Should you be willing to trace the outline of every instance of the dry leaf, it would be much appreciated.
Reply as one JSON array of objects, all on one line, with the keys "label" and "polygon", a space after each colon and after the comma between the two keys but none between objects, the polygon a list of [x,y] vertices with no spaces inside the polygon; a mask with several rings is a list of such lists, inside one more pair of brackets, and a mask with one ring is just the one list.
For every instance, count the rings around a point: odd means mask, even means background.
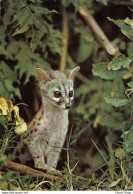
[{"label": "dry leaf", "polygon": [[0,98],[0,108],[2,112],[2,114],[0,111],[0,115],[5,115],[3,116],[8,115],[9,109],[8,104],[5,98],[1,97]]},{"label": "dry leaf", "polygon": [[109,184],[109,187],[113,187],[117,185],[122,179],[123,178],[120,178],[116,181],[114,181]]},{"label": "dry leaf", "polygon": [[17,119],[16,122],[15,133],[18,135],[20,135],[26,131],[27,131],[27,125],[24,120],[20,117],[19,118],[19,122]]},{"label": "dry leaf", "polygon": [[8,115],[7,119],[8,117],[8,121],[12,121],[12,113],[11,115],[13,108],[13,104],[11,100],[7,100],[8,108],[9,110]]},{"label": "dry leaf", "polygon": [[20,122],[19,109],[19,107],[17,106],[13,106],[14,116],[17,121]]}]

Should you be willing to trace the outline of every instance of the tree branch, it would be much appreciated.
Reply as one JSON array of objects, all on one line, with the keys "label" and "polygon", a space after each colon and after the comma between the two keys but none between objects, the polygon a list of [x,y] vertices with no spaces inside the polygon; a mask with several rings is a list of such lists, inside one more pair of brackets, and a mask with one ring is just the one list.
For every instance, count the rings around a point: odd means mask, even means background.
[{"label": "tree branch", "polygon": [[[41,171],[36,170],[32,168],[22,164],[19,164],[15,162],[8,160],[7,161],[7,168],[8,168],[15,171],[20,172],[22,174],[26,174],[24,175],[28,174],[33,175],[31,176],[36,177],[38,174],[38,178],[41,179],[45,178],[46,180],[50,181],[52,180],[57,181],[61,180],[61,178],[65,180],[64,177],[61,177],[45,173]],[[73,176],[78,180],[84,180],[89,181],[89,179],[82,177],[74,175],[71,176]],[[73,185],[79,188],[79,184],[75,183],[73,183]]]},{"label": "tree branch", "polygon": [[29,174],[35,176],[39,175],[38,176],[38,178],[43,179],[41,178],[46,178],[48,180],[52,180],[52,179],[57,181],[58,179],[59,181],[60,177],[53,175],[48,174],[41,171],[40,171],[33,169],[32,168],[22,164],[19,164],[9,160],[7,160],[7,168],[8,168],[21,173],[24,174]]},{"label": "tree branch", "polygon": [[109,56],[113,57],[112,58],[120,54],[118,47],[114,47],[108,39],[107,37],[102,30],[95,20],[93,16],[91,15],[87,9],[82,6],[79,7],[79,12],[80,14],[83,18],[94,34],[100,44]]},{"label": "tree branch", "polygon": [[125,0],[124,2],[124,0],[122,1],[110,0],[109,3],[116,5],[124,5],[122,6],[126,5],[129,6],[133,6],[133,2]]},{"label": "tree branch", "polygon": [[63,71],[64,70],[66,69],[66,60],[67,56],[68,42],[68,25],[67,16],[67,12],[65,7],[63,7],[63,13],[62,28],[62,33],[64,37],[64,44],[63,44],[61,53],[62,53],[60,60],[60,62],[59,69]]}]

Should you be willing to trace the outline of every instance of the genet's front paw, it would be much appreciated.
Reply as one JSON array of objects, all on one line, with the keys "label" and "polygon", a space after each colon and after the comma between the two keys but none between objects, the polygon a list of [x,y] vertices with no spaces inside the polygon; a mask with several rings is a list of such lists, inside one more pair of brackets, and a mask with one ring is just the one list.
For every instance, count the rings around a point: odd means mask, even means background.
[{"label": "genet's front paw", "polygon": [[47,165],[45,163],[41,162],[38,162],[35,164],[35,168],[42,169],[42,170],[46,170],[47,169]]}]

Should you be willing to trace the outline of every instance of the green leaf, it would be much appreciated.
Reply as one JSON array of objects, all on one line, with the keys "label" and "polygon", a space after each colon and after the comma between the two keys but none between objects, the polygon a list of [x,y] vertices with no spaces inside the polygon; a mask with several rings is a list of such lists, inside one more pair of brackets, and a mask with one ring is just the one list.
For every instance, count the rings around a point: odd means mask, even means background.
[{"label": "green leaf", "polygon": [[42,1],[41,3],[37,2],[38,3],[35,2],[30,4],[30,8],[31,8],[33,12],[39,15],[43,15],[41,14],[47,15],[53,13],[59,13],[55,10],[50,10],[42,6]]},{"label": "green leaf", "polygon": [[32,17],[31,13],[30,8],[29,8],[25,5],[24,7],[20,8],[14,16],[12,22],[12,23],[16,21],[17,21],[17,26],[21,26],[20,27],[24,24],[25,19],[29,16]]},{"label": "green leaf", "polygon": [[7,50],[8,49],[6,49],[0,45],[0,50],[1,54],[3,54],[7,60],[8,59],[14,60],[14,57],[11,55],[10,54]]},{"label": "green leaf", "polygon": [[83,31],[82,29],[82,33],[80,35],[80,44],[78,52],[78,62],[83,62],[88,58],[89,58],[93,51],[98,49],[98,46],[96,42],[95,42],[93,37],[88,27],[86,27],[86,29],[85,27]]},{"label": "green leaf", "polygon": [[80,0],[80,4],[86,7],[87,8],[92,8],[93,0],[88,0],[90,1],[86,0]]},{"label": "green leaf", "polygon": [[133,40],[133,33],[132,20],[128,19],[128,23],[126,19],[124,20],[120,19],[116,20],[110,19],[112,18],[107,17],[109,21],[111,21],[117,25],[119,27],[120,27],[122,33],[128,38],[132,40]]},{"label": "green leaf", "polygon": [[17,77],[16,72],[13,71],[15,70],[12,70],[3,60],[1,63],[1,70],[3,74],[5,79],[4,80],[5,88],[8,92],[12,94],[13,93],[20,98],[21,98],[21,96],[19,88],[15,88],[13,84],[15,83],[19,84],[20,82]]},{"label": "green leaf", "polygon": [[28,31],[32,24],[32,17],[31,16],[27,16],[24,20],[22,24],[22,27],[18,27],[12,35],[12,37],[18,34],[21,34],[27,31]]},{"label": "green leaf", "polygon": [[91,54],[93,50],[92,45],[93,44],[87,44],[89,43],[85,44],[87,43],[82,43],[79,48],[78,55],[78,62],[80,63],[85,61]]},{"label": "green leaf", "polygon": [[112,90],[111,95],[108,97],[104,97],[104,98],[107,103],[112,105],[116,107],[120,107],[125,105],[129,103],[129,99],[127,97],[124,93],[125,92],[122,93],[120,89],[120,91],[118,90]]},{"label": "green leaf", "polygon": [[115,38],[112,42],[112,43],[115,47],[116,45],[120,48],[118,49],[125,50],[126,48],[126,42],[125,42],[122,40],[118,38]]},{"label": "green leaf", "polygon": [[0,124],[5,128],[7,128],[6,123],[6,117],[2,115],[0,115]]},{"label": "green leaf", "polygon": [[61,54],[61,47],[63,43],[63,37],[62,33],[58,30],[53,29],[53,26],[51,25],[49,25],[49,33],[50,33],[48,38],[47,41],[47,45],[50,49],[50,51],[54,54],[56,53]]},{"label": "green leaf", "polygon": [[128,81],[127,85],[132,88],[133,88],[133,81],[129,82]]},{"label": "green leaf", "polygon": [[11,56],[13,55],[17,55],[15,54],[17,53],[19,49],[19,45],[17,41],[15,40],[11,41],[10,43],[9,45],[8,43],[7,50]]},{"label": "green leaf", "polygon": [[7,80],[18,83],[21,82],[17,79],[16,74],[14,71],[15,70],[12,70],[3,60],[1,63],[1,67],[2,71],[4,74],[5,79],[9,79]]},{"label": "green leaf", "polygon": [[11,179],[12,177],[12,175],[16,175],[18,173],[14,171],[8,171],[4,177],[3,175],[1,179],[0,180],[0,186],[6,181]]},{"label": "green leaf", "polygon": [[36,27],[38,29],[44,32],[45,33],[49,33],[49,30],[47,22],[45,21],[43,17],[39,15],[35,15],[34,18],[34,24]]},{"label": "green leaf", "polygon": [[130,26],[133,31],[133,19],[129,19],[128,17],[123,21]]},{"label": "green leaf", "polygon": [[71,2],[74,7],[77,12],[79,8],[79,0],[75,0]]},{"label": "green leaf", "polygon": [[[13,93],[20,98],[21,98],[20,88],[19,90],[19,88],[15,88],[13,84],[14,82],[11,81],[13,80],[6,79],[5,82],[6,88],[7,88],[9,93]],[[10,99],[12,97],[11,95]]]},{"label": "green leaf", "polygon": [[62,0],[62,4],[64,7],[68,7],[71,3],[73,5],[76,11],[78,11],[79,5],[79,0]]},{"label": "green leaf", "polygon": [[36,78],[36,73],[35,69],[38,67],[43,66],[43,69],[49,69],[50,67],[48,63],[42,58],[41,58],[39,54],[37,53],[32,52],[32,48],[31,50],[28,45],[25,43],[21,41],[18,41],[19,48],[19,52],[17,53],[16,58],[18,60],[18,64],[15,66],[15,70],[16,72],[19,71],[19,78],[21,79],[23,75],[27,75],[26,76],[24,84],[25,84],[30,80],[28,79],[32,76],[35,76]]},{"label": "green leaf", "polygon": [[14,27],[15,27],[15,31],[12,35],[12,37],[18,34],[24,33],[24,32],[28,31],[28,30],[31,26],[33,22],[33,14],[31,12],[30,8],[28,6],[24,5],[24,6],[21,7],[23,8],[19,7],[19,8],[15,15],[14,16],[13,20],[12,20],[11,24],[14,24],[13,28]]},{"label": "green leaf", "polygon": [[104,98],[107,103],[112,105],[116,107],[120,107],[125,105],[129,103],[129,100],[127,99],[118,98],[112,97],[104,97]]},{"label": "green leaf", "polygon": [[6,45],[5,36],[6,38],[4,27],[2,26],[0,26],[0,42],[3,47]]},{"label": "green leaf", "polygon": [[[30,48],[31,46],[33,53],[34,51],[37,47],[37,46],[42,45],[42,44],[42,40],[41,40],[45,33],[39,29],[35,28],[34,29],[34,35],[32,29],[29,30],[26,35],[27,37],[26,36],[27,39],[27,43],[29,39],[31,40],[30,44]],[[45,41],[43,41],[43,44],[46,44],[47,45],[46,41],[47,42],[47,40]],[[43,52],[44,52],[43,48],[42,51]],[[32,38],[33,36],[33,40]]]},{"label": "green leaf", "polygon": [[132,125],[127,133],[127,130],[125,134],[124,137],[125,135],[124,148],[125,148],[127,152],[131,152],[132,154],[133,150],[133,127]]},{"label": "green leaf", "polygon": [[101,117],[100,123],[98,123],[102,126],[105,126],[109,128],[111,128],[115,131],[121,130],[122,124],[122,123],[125,119],[124,114],[122,113],[116,112],[111,111],[110,113],[108,109],[106,113],[105,111],[103,112],[98,112]]},{"label": "green leaf", "polygon": [[92,71],[94,76],[98,76],[102,78],[107,80],[111,80],[121,77],[127,73],[129,71],[125,70],[121,70],[115,71],[111,70],[109,71],[107,67],[107,64],[109,63],[101,62],[99,63],[93,64],[93,68]]},{"label": "green leaf", "polygon": [[127,46],[127,53],[130,58],[132,58],[133,50],[133,45],[132,41],[128,43]]},{"label": "green leaf", "polygon": [[88,93],[90,89],[87,85],[84,84],[80,86],[75,90],[75,96],[78,97],[82,94],[83,95],[84,95]]},{"label": "green leaf", "polygon": [[81,115],[82,115],[86,114],[86,110],[85,109],[83,106],[78,106],[76,109],[77,113]]},{"label": "green leaf", "polygon": [[5,85],[5,78],[3,74],[2,70],[0,70],[0,96],[2,96],[7,99],[9,99],[10,96],[8,90]]},{"label": "green leaf", "polygon": [[0,163],[2,163],[5,167],[7,164],[7,156],[3,154],[2,154],[0,158]]},{"label": "green leaf", "polygon": [[132,60],[130,58],[126,58],[124,55],[120,55],[115,57],[114,57],[110,63],[108,65],[108,70],[112,70],[110,69],[114,70],[118,70],[122,68],[126,68],[129,67],[130,64]]},{"label": "green leaf", "polygon": [[9,5],[3,17],[3,26],[6,31],[7,27],[11,22],[13,13],[14,13],[14,9],[12,3],[11,4],[9,0],[8,3],[9,1]]},{"label": "green leaf", "polygon": [[20,8],[26,7],[26,5],[25,1],[21,0],[17,1],[11,1],[13,0],[9,1],[9,6],[11,6],[11,7],[16,9],[17,10],[22,9]]},{"label": "green leaf", "polygon": [[96,1],[101,3],[102,4],[106,6],[108,5],[108,0],[96,0]]}]

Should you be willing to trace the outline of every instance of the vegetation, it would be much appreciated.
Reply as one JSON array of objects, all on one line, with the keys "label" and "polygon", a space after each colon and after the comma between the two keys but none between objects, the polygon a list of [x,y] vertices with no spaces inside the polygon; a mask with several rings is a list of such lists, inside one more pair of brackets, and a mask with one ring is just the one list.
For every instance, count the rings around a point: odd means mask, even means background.
[{"label": "vegetation", "polygon": [[[61,157],[57,168],[62,171],[62,175],[58,180],[35,177],[29,174],[23,175],[19,172],[14,171],[8,168],[6,157],[4,153],[5,149],[10,146],[14,139],[14,130],[16,126],[16,117],[9,118],[0,105],[0,142],[1,146],[0,151],[0,189],[7,190],[129,190],[133,189],[133,113],[132,109],[133,103],[133,79],[132,81],[133,63],[133,21],[131,17],[133,11],[130,5],[133,3],[129,1],[123,1],[124,7],[119,1],[95,0],[49,0],[45,1],[41,0],[11,0],[1,2],[0,35],[0,96],[7,100],[8,105],[13,103],[19,107],[21,117],[27,122],[32,119],[33,115],[38,111],[41,102],[35,69],[38,67],[49,70],[54,69],[58,69],[63,70],[67,68],[73,68],[78,65],[82,68],[75,82],[75,97],[73,105],[70,112],[70,125],[67,140],[62,151]],[[9,109],[10,115],[14,112]],[[98,25],[93,25],[93,20]]]}]

